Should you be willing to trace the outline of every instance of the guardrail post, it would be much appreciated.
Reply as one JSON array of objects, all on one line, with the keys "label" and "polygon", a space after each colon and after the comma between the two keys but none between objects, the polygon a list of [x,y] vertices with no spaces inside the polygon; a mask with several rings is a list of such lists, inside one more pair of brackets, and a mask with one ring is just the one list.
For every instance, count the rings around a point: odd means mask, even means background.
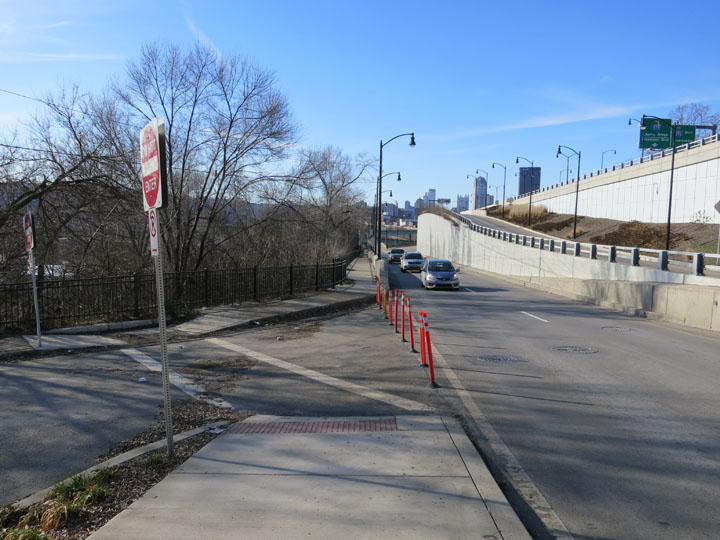
[{"label": "guardrail post", "polygon": [[550,239],[549,244],[549,250],[550,252],[554,252],[555,250],[555,241],[554,239]]},{"label": "guardrail post", "polygon": [[539,248],[540,250],[544,250],[545,244],[545,239],[543,238],[540,239],[540,244]]},{"label": "guardrail post", "polygon": [[639,248],[632,248],[631,257],[631,261],[632,266],[639,266],[640,262],[640,252]]},{"label": "guardrail post", "polygon": [[561,244],[561,252],[562,254],[566,254],[567,252],[567,243],[566,241],[562,241]]},{"label": "guardrail post", "polygon": [[575,242],[574,247],[574,256],[578,257],[581,256],[581,245],[579,242]]},{"label": "guardrail post", "polygon": [[704,275],[704,255],[701,253],[695,253],[693,259],[693,269],[695,275]]},{"label": "guardrail post", "polygon": [[531,237],[530,246],[531,248],[535,248],[536,241],[536,237],[532,236],[534,237]]},{"label": "guardrail post", "polygon": [[616,263],[616,261],[617,251],[616,246],[610,246],[608,254],[608,261],[611,263]]},{"label": "guardrail post", "polygon": [[527,237],[528,236],[524,235],[522,237],[522,245],[525,246],[527,245]]},{"label": "guardrail post", "polygon": [[590,258],[594,260],[597,259],[597,245],[592,243],[590,253]]},{"label": "guardrail post", "polygon": [[668,268],[669,259],[669,255],[667,250],[662,250],[659,255],[658,268],[661,270],[667,270]]},{"label": "guardrail post", "polygon": [[515,237],[515,244],[520,244],[520,234],[516,234]]}]

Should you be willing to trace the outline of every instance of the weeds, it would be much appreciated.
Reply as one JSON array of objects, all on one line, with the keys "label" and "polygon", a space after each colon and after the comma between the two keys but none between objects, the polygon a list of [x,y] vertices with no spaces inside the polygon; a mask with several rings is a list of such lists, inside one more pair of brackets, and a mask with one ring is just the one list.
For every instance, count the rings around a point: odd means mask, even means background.
[{"label": "weeds", "polygon": [[32,529],[2,529],[0,532],[0,540],[53,540],[52,537],[49,537]]},{"label": "weeds", "polygon": [[167,465],[169,458],[164,454],[155,452],[150,454],[146,459],[145,464],[150,467]]}]

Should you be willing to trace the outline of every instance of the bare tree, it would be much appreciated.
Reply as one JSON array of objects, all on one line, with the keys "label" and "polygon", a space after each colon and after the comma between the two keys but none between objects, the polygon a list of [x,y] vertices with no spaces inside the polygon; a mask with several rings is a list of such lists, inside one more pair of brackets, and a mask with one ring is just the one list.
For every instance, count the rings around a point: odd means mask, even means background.
[{"label": "bare tree", "polygon": [[261,185],[273,179],[264,174],[263,167],[284,157],[295,132],[286,101],[274,87],[274,79],[270,74],[237,57],[220,58],[215,51],[198,45],[188,53],[173,45],[154,45],[144,46],[139,61],[129,64],[127,82],[114,84],[114,91],[135,124],[136,131],[154,116],[166,121],[169,208],[164,215],[164,239],[170,267],[176,271],[198,269],[210,255],[232,236],[227,229],[222,230],[223,217],[229,216],[240,202],[252,200]]},{"label": "bare tree", "polygon": [[[720,122],[720,114],[711,112],[710,106],[696,103],[690,103],[681,105],[677,107],[669,113],[670,118],[679,124],[690,125],[694,125],[717,126]],[[710,131],[709,129],[699,130],[695,138],[701,138],[708,135]]]}]

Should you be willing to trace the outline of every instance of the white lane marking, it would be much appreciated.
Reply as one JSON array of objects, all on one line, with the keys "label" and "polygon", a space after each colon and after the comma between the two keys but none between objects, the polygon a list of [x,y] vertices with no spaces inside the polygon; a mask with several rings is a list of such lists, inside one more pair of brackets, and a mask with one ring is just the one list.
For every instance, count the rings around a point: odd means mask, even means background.
[{"label": "white lane marking", "polygon": [[549,321],[532,314],[528,313],[524,311],[520,311],[520,313],[522,313],[528,316],[543,322],[548,323],[549,323]]},{"label": "white lane marking", "polygon": [[[234,408],[231,404],[220,398],[210,398],[206,396],[206,392],[204,388],[179,374],[169,371],[169,382],[195,399],[215,405],[222,408]],[[147,355],[135,349],[123,349],[121,352],[143,365],[151,371],[157,372],[161,372],[162,368],[161,364]]]},{"label": "white lane marking", "polygon": [[474,292],[472,293],[476,292],[472,289],[466,287],[465,290],[469,292]]},{"label": "white lane marking", "polygon": [[433,359],[450,382],[452,387],[472,417],[493,451],[500,461],[500,465],[506,472],[521,495],[532,507],[549,530],[553,531],[557,540],[565,539],[569,540],[574,539],[566,527],[508,447],[504,443],[466,389],[455,372],[433,344]]},{"label": "white lane marking", "polygon": [[373,390],[363,386],[352,383],[309,369],[260,353],[218,338],[208,338],[207,342],[229,349],[282,369],[287,370],[315,381],[379,401],[410,411],[433,411],[434,409],[424,404],[379,391]]}]

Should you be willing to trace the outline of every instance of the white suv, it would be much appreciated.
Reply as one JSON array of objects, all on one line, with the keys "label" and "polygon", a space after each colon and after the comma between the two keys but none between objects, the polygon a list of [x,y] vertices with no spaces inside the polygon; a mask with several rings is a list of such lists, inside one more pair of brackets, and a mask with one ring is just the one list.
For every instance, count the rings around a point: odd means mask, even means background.
[{"label": "white suv", "polygon": [[420,272],[422,268],[424,262],[422,254],[419,252],[416,251],[412,252],[405,252],[400,260],[400,266],[402,272],[412,271],[416,271]]}]

